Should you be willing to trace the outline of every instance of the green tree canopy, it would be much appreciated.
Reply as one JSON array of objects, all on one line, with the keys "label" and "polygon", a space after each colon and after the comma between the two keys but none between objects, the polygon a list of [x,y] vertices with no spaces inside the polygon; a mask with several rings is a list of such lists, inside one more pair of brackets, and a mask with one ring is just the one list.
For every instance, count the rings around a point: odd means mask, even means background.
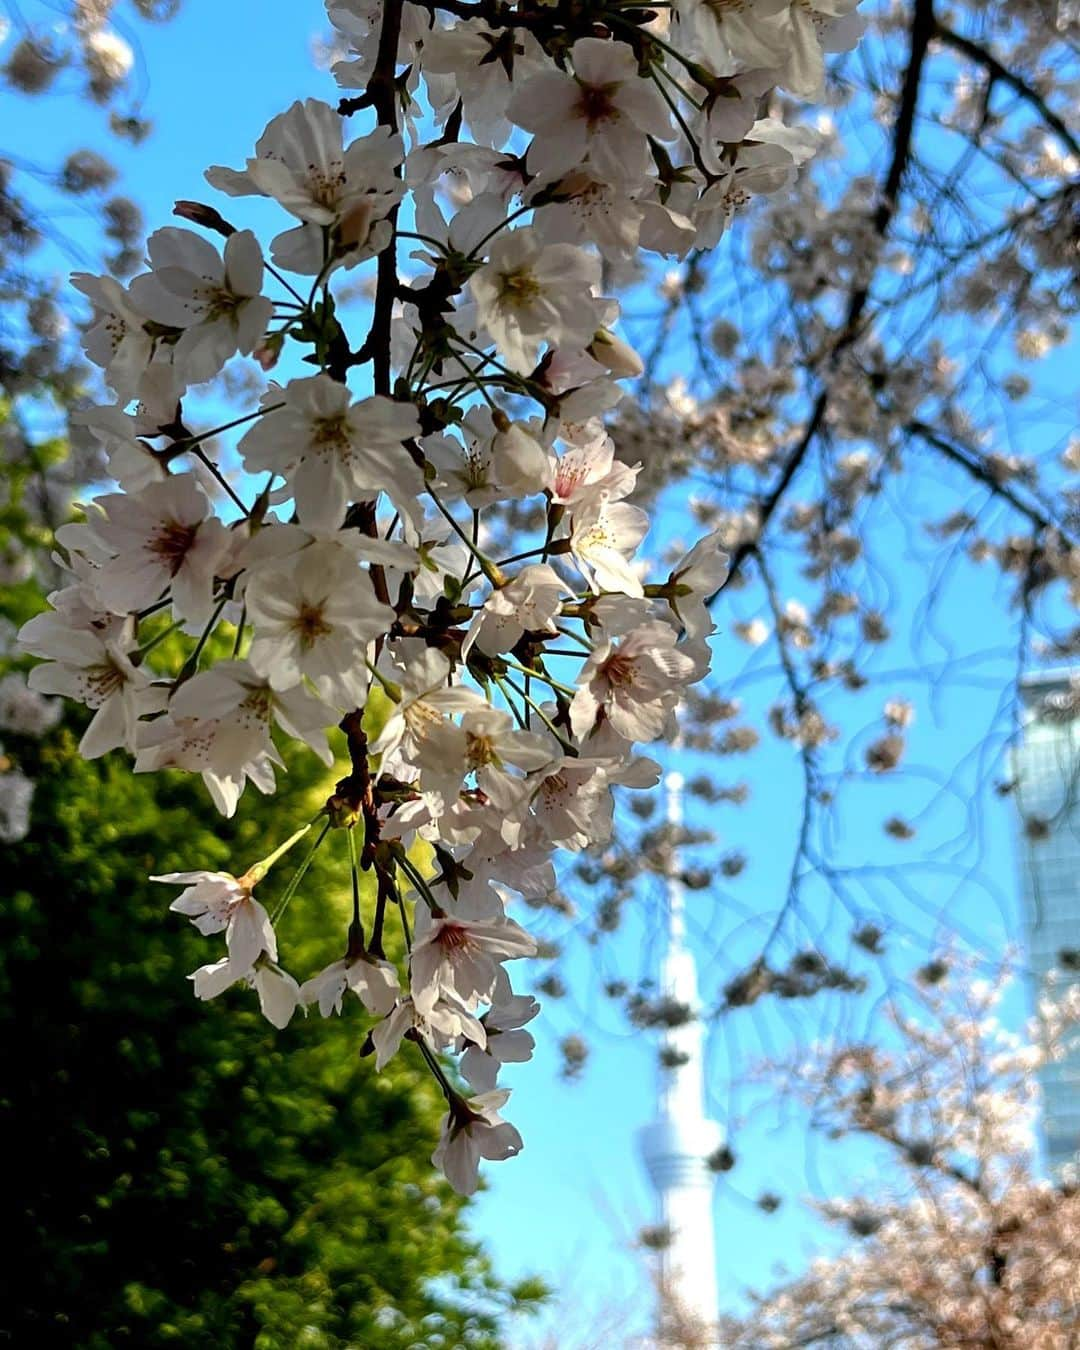
[{"label": "green tree canopy", "polygon": [[[36,786],[31,833],[5,850],[0,963],[5,1128],[11,1188],[7,1237],[16,1256],[1,1323],[16,1345],[119,1346],[498,1347],[501,1315],[536,1298],[536,1286],[504,1287],[463,1225],[463,1203],[428,1164],[443,1106],[430,1074],[403,1054],[380,1076],[360,1053],[367,1029],[363,1008],[350,998],[342,1018],[315,1025],[301,1018],[277,1033],[261,1018],[253,992],[238,988],[211,1004],[196,1004],[185,975],[217,952],[168,906],[173,891],[146,882],[146,874],[201,867],[240,870],[279,842],[310,796],[313,814],[325,797],[327,773],[311,756],[294,764],[277,797],[247,804],[237,822],[217,819],[196,781],[177,775],[139,779],[113,758],[86,764],[77,754],[78,731],[67,724],[40,741],[4,739]],[[350,902],[331,884],[331,848],[345,843],[334,831],[283,922],[296,970],[313,972],[341,954],[324,937],[337,929],[343,947]],[[294,862],[287,859],[267,882],[282,888]],[[327,924],[327,908],[341,913],[341,925]]]}]

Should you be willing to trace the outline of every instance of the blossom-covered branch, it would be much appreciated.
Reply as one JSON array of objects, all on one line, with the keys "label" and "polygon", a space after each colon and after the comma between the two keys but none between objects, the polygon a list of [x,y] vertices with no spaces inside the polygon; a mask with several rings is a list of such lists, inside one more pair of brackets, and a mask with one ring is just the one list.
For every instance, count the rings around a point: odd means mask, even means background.
[{"label": "blossom-covered branch", "polygon": [[[124,747],[140,772],[172,768],[200,774],[221,813],[233,815],[248,782],[269,793],[282,763],[273,734],[298,740],[332,764],[328,730],[340,723],[351,764],[313,820],[235,873],[194,870],[156,878],[182,888],[171,906],[226,949],[192,975],[197,998],[252,986],[269,1021],[283,1027],[301,1006],[336,1014],[351,991],[374,1020],[368,1043],[378,1070],[408,1039],[439,1081],[448,1109],[434,1160],[460,1192],[476,1187],[478,1161],[516,1154],[522,1139],[499,1113],[509,1093],[496,1085],[500,1064],[529,1058],[535,1000],[512,989],[507,967],[538,948],[506,906],[554,888],[553,853],[601,844],[612,831],[613,790],[653,785],[658,767],[633,747],[669,736],[678,699],[707,672],[712,624],[705,607],[727,563],[715,532],[652,581],[640,553],[651,521],[629,501],[641,466],[618,460],[604,422],[642,362],[616,331],[620,305],[603,292],[606,267],[646,251],[679,257],[717,242],[738,203],[790,180],[815,146],[811,133],[758,113],[770,88],[812,97],[822,83],[822,50],[856,41],[855,0],[757,0],[736,6],[619,3],[486,5],[331,0],[327,11],[347,53],[335,66],[342,107],[308,98],[271,119],[242,168],[211,167],[206,178],[234,207],[186,201],[148,243],[149,268],[125,287],[110,278],[75,277],[94,310],[84,342],[116,398],[86,415],[119,486],[58,532],[68,581],[22,632],[34,690],[77,698],[94,712],[81,744],[87,757]],[[316,851],[344,835],[354,900],[339,959],[301,984],[287,971],[277,931]],[[220,426],[202,427],[197,387],[240,356],[252,356],[269,378],[256,407]],[[358,342],[338,282],[356,268],[376,272],[367,334]],[[232,216],[251,195],[270,200],[290,221],[267,246]],[[496,548],[489,512],[528,500],[538,505],[537,530]],[[212,448],[234,433],[241,476]],[[284,887],[275,878],[295,849],[301,857]]]}]

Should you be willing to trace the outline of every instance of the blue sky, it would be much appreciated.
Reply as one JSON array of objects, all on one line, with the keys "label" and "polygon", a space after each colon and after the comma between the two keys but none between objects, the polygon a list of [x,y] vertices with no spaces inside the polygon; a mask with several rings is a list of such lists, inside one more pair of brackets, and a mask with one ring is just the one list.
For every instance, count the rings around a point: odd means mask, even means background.
[{"label": "blue sky", "polygon": [[[635,1132],[651,1117],[656,1046],[648,1035],[630,1031],[600,992],[600,971],[638,977],[654,970],[658,936],[655,897],[646,898],[613,943],[601,949],[579,939],[561,968],[572,992],[564,1001],[548,1001],[537,1027],[539,1045],[535,1063],[506,1075],[514,1094],[509,1112],[527,1141],[521,1160],[488,1169],[490,1188],[478,1201],[471,1221],[505,1274],[540,1272],[561,1288],[577,1327],[589,1322],[588,1308],[636,1307],[647,1316],[648,1291],[632,1240],[652,1217],[651,1198],[637,1158]],[[144,113],[155,122],[154,134],[138,151],[107,141],[103,117],[75,99],[33,101],[0,94],[4,114],[27,119],[24,153],[48,163],[76,147],[105,145],[123,169],[122,185],[144,208],[149,229],[169,222],[174,198],[215,199],[201,177],[207,164],[241,165],[267,120],[299,96],[337,97],[330,77],[313,69],[311,43],[323,17],[317,3],[186,0],[177,21],[159,28],[133,23],[125,32],[141,51]],[[765,1284],[779,1264],[798,1269],[823,1235],[794,1203],[767,1217],[753,1203],[763,1191],[827,1194],[833,1181],[873,1167],[873,1160],[808,1142],[799,1117],[728,1086],[731,1065],[745,1065],[756,1047],[790,1048],[815,1031],[818,1010],[810,1009],[808,1027],[794,1036],[781,1013],[751,1014],[715,1030],[710,1049],[715,1114],[729,1125],[740,1163],[718,1186],[716,1206],[721,1297],[734,1308],[747,1286]],[[852,778],[842,812],[838,850],[846,863],[882,865],[904,859],[903,846],[886,841],[879,826],[884,813],[917,814],[942,765],[963,758],[990,720],[1010,665],[997,629],[987,640],[985,614],[1001,610],[1004,595],[988,569],[972,573],[961,594],[944,599],[938,624],[960,651],[990,651],[965,677],[942,688],[936,702],[921,702],[908,757],[917,771],[904,787]],[[940,862],[913,877],[906,898],[883,876],[867,884],[895,914],[889,959],[898,971],[914,964],[939,911],[992,946],[1016,929],[1011,805],[993,795],[987,763],[967,761],[927,837],[940,845]],[[689,897],[691,929],[702,962],[706,992],[715,997],[717,957],[753,956],[766,923],[752,916],[773,909],[785,890],[798,804],[794,751],[774,742],[760,749],[746,775],[767,788],[748,812],[719,806],[690,824],[707,823],[721,839],[706,861],[735,846],[751,858],[751,867],[725,894],[694,892]],[[903,597],[897,627],[906,633],[878,663],[890,694],[914,694],[945,650],[919,616],[919,595]],[[722,631],[745,614],[737,596],[717,616],[716,663],[722,673],[748,668],[743,693],[749,711],[761,713],[775,697],[771,656],[750,654]],[[566,1084],[559,1076],[558,1039],[577,1031],[589,1038],[593,1055],[581,1081]],[[925,545],[906,539],[885,501],[877,546],[896,570]],[[811,925],[852,925],[823,894],[810,903]],[[261,205],[227,202],[231,219],[257,227],[269,217]],[[851,703],[869,726],[879,716],[884,684]],[[966,838],[968,804],[977,797],[985,808],[981,837]],[[990,889],[964,881],[965,870],[976,856]],[[682,529],[682,517],[674,512],[660,524],[662,543]],[[790,577],[788,594],[799,598],[798,580]]]}]

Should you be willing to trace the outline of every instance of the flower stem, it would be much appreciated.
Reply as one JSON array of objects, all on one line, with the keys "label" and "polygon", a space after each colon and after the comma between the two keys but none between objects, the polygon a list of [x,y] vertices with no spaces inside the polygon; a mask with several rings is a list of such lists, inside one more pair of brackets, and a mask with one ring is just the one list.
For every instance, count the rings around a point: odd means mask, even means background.
[{"label": "flower stem", "polygon": [[275,924],[280,920],[313,860],[316,853],[331,827],[331,822],[327,820],[303,861],[289,882],[271,918],[271,922]]}]

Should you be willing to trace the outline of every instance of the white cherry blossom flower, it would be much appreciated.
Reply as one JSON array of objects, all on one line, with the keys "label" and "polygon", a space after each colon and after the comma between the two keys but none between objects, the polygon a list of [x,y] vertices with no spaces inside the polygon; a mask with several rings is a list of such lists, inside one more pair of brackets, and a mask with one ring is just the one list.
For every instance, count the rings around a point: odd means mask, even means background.
[{"label": "white cherry blossom flower", "polygon": [[464,732],[447,716],[452,713],[484,709],[488,706],[482,696],[472,689],[449,683],[451,664],[443,653],[415,639],[407,639],[394,644],[395,673],[400,683],[400,696],[371,749],[383,757],[383,765],[393,752],[400,750],[407,760],[441,781],[460,781],[465,769],[466,743]]},{"label": "white cherry blossom flower", "polygon": [[351,991],[360,999],[367,1011],[382,1017],[391,1012],[401,993],[397,970],[392,963],[362,954],[337,960],[301,986],[300,997],[305,1006],[317,1003],[323,1018],[342,1011],[342,1002],[346,991]]},{"label": "white cherry blossom flower", "polygon": [[512,422],[497,429],[492,441],[492,448],[496,475],[502,490],[511,499],[520,500],[540,493],[544,488],[547,476],[549,457],[548,451],[536,435],[538,424],[527,425],[520,422]]},{"label": "white cherry blossom flower", "polygon": [[493,447],[494,430],[488,410],[476,410],[469,413],[460,425],[461,440],[449,435],[437,434],[425,438],[422,444],[425,456],[436,472],[434,483],[445,503],[462,500],[472,509],[480,509],[507,496],[496,477]]},{"label": "white cherry blossom flower", "polygon": [[604,842],[610,832],[611,806],[609,781],[603,760],[581,757],[567,757],[534,775],[530,781],[533,795],[531,801],[533,819],[541,832],[553,845],[578,852],[593,842]]},{"label": "white cherry blossom flower", "polygon": [[483,1046],[486,1042],[486,1032],[480,1019],[456,997],[443,995],[427,1013],[421,1015],[410,996],[406,994],[372,1031],[371,1037],[375,1052],[375,1069],[380,1072],[399,1049],[407,1032],[417,1032],[430,1047],[444,1051],[464,1042]]},{"label": "white cherry blossom flower", "polygon": [[569,244],[543,245],[533,229],[523,228],[499,235],[491,244],[487,263],[471,276],[469,286],[477,305],[478,322],[491,336],[508,368],[524,375],[533,370],[543,343],[585,347],[602,323],[606,305],[592,295],[600,280],[600,260]]},{"label": "white cherry blossom flower", "polygon": [[[374,70],[384,9],[382,0],[327,0],[327,14],[329,21],[349,46],[350,56],[333,63],[332,71],[339,86],[349,89],[365,89]],[[406,0],[402,7],[400,40],[402,51],[413,51],[426,40],[431,28],[431,16],[427,10]],[[414,89],[418,71],[414,69],[410,91]]]},{"label": "white cherry blossom flower", "polygon": [[507,105],[516,87],[547,65],[546,57],[535,38],[524,28],[492,29],[480,19],[467,19],[447,29],[434,28],[424,39],[422,60],[425,74],[453,77],[444,81],[448,98],[438,101],[442,121],[460,96],[462,100],[464,117],[475,138],[489,145],[498,145],[504,142],[510,129],[507,117]]},{"label": "white cherry blossom flower", "polygon": [[207,1001],[218,996],[233,985],[241,981],[256,990],[263,1016],[278,1029],[284,1029],[301,1003],[299,986],[293,977],[272,962],[264,958],[253,969],[239,970],[227,956],[216,963],[201,967],[189,977],[193,982],[196,998]]},{"label": "white cherry blossom flower", "polygon": [[790,0],[679,0],[675,12],[679,35],[689,51],[696,53],[711,72],[723,78],[743,70],[775,67],[783,58],[792,37],[786,21]]},{"label": "white cherry blossom flower", "polygon": [[107,381],[121,399],[127,400],[134,396],[141,378],[153,355],[154,340],[145,329],[146,316],[138,311],[131,297],[114,278],[77,272],[72,275],[71,284],[88,298],[93,306],[93,317],[83,331],[83,347],[90,360],[102,368]]},{"label": "white cherry blossom flower", "polygon": [[269,471],[288,478],[302,525],[314,530],[339,529],[350,501],[375,498],[384,490],[400,511],[412,513],[424,486],[421,473],[402,443],[419,433],[419,421],[415,407],[379,395],[354,401],[347,387],[322,373],[290,381],[283,390],[272,390],[263,397],[264,414],[240,441],[239,451],[249,472]]},{"label": "white cherry blossom flower", "polygon": [[116,642],[103,639],[94,632],[63,629],[57,626],[47,652],[42,653],[52,658],[47,663],[34,667],[28,678],[29,687],[41,693],[59,695],[74,699],[94,710],[94,715],[80,742],[80,752],[84,758],[94,759],[120,746],[134,751],[139,717],[154,710],[158,704],[147,673],[133,665],[129,657]]},{"label": "white cherry blossom flower", "polygon": [[117,482],[125,492],[137,493],[152,483],[163,481],[168,471],[144,441],[140,439],[134,419],[119,405],[102,405],[74,411],[69,419],[73,426],[85,426],[106,454],[109,476]]},{"label": "white cherry blossom flower", "polygon": [[702,194],[693,216],[698,226],[698,247],[713,247],[719,240],[736,211],[746,204],[752,196],[774,194],[793,182],[798,166],[814,152],[814,134],[803,128],[787,128],[775,119],[767,118],[755,122],[745,143],[721,165],[722,176]]},{"label": "white cherry blossom flower", "polygon": [[643,182],[652,162],[647,137],[665,141],[673,138],[670,114],[654,85],[640,77],[637,58],[627,44],[588,37],[579,39],[569,51],[574,74],[548,68],[524,83],[510,100],[508,115],[516,124],[535,134],[526,156],[530,171],[542,175],[567,172],[587,160],[596,175],[614,184]]},{"label": "white cherry blossom flower", "polygon": [[200,774],[217,808],[226,816],[233,815],[247,780],[264,793],[275,790],[274,766],[284,766],[271,738],[271,725],[276,722],[287,735],[308,745],[328,765],[334,759],[324,729],[337,720],[337,713],[302,685],[278,692],[245,661],[226,661],[195,675],[172,696],[167,716],[139,724],[135,772],[148,772],[168,766]]},{"label": "white cherry blossom flower", "polygon": [[61,720],[63,713],[63,705],[59,700],[43,697],[29,687],[25,676],[20,671],[9,671],[6,675],[0,676],[0,729],[37,739],[41,737]]},{"label": "white cherry blossom flower", "polygon": [[388,563],[388,567],[403,567],[411,573],[414,598],[424,605],[432,606],[447,593],[448,581],[464,595],[480,583],[480,577],[465,583],[473,557],[442,515],[424,518],[418,525],[408,518],[402,518],[402,533],[407,546],[414,554],[407,566],[403,561]]},{"label": "white cherry blossom flower", "polygon": [[167,716],[139,724],[134,771],[138,773],[170,768],[199,773],[218,810],[227,818],[233,815],[246,784],[249,780],[264,794],[273,793],[275,786],[274,766],[283,767],[283,762],[269,737],[266,724],[260,719],[185,716],[171,710]]},{"label": "white cherry blossom flower", "polygon": [[621,262],[633,257],[638,249],[643,212],[633,195],[639,190],[614,185],[604,179],[592,165],[584,165],[569,172],[553,176],[538,175],[529,185],[526,194],[529,200],[541,199],[543,204],[536,214],[534,227],[544,243],[594,244],[605,258]]},{"label": "white cherry blossom flower", "polygon": [[350,267],[384,247],[389,238],[389,223],[384,220],[401,199],[405,186],[393,173],[404,157],[401,138],[383,126],[343,147],[344,120],[325,102],[311,99],[296,103],[268,124],[244,170],[238,171],[216,166],[205,174],[211,185],[234,196],[258,194],[271,197],[305,224],[276,237],[271,248],[276,264],[304,275],[316,275],[324,266],[323,229],[329,230],[336,260]]},{"label": "white cherry blossom flower", "polygon": [[50,593],[47,598],[52,608],[34,616],[21,627],[18,634],[18,646],[22,651],[35,656],[51,658],[54,652],[64,652],[69,632],[90,631],[103,641],[114,643],[126,652],[132,645],[134,623],[131,615],[116,615],[103,608],[92,583],[98,567],[73,550],[66,561],[58,555],[53,558],[59,566],[78,579],[72,584]]},{"label": "white cherry blossom flower", "polygon": [[252,967],[264,952],[273,961],[277,960],[276,936],[265,907],[253,897],[253,885],[226,872],[192,871],[151,876],[150,880],[164,884],[185,886],[183,892],[171,902],[170,910],[187,916],[203,936],[225,931],[228,959],[237,979]]},{"label": "white cherry blossom flower", "polygon": [[601,425],[580,443],[570,444],[565,453],[551,461],[547,486],[554,502],[570,506],[603,493],[609,502],[629,495],[634,489],[640,466],[629,466],[614,459],[614,443]]},{"label": "white cherry blossom flower", "polygon": [[614,731],[628,741],[651,741],[663,735],[684,685],[705,673],[693,656],[676,647],[678,635],[669,623],[654,621],[636,628],[617,642],[603,642],[594,647],[576,679],[579,687],[570,706],[571,726],[576,737],[583,738],[592,731],[601,710]]},{"label": "white cherry blossom flower", "polygon": [[465,712],[460,725],[465,737],[465,768],[476,775],[477,785],[498,810],[511,810],[529,788],[525,780],[508,772],[508,765],[526,772],[534,772],[559,757],[558,744],[536,733],[517,729],[510,714],[502,710],[486,707],[480,710]]},{"label": "white cherry blossom flower", "polygon": [[824,56],[826,52],[848,51],[856,46],[866,26],[866,20],[854,13],[861,0],[790,0],[787,9],[791,37],[785,52],[786,58],[779,80],[786,89],[804,98],[816,98],[821,96],[825,75]]},{"label": "white cherry blossom flower", "polygon": [[509,421],[502,415],[496,420],[488,408],[472,410],[459,425],[464,444],[451,436],[437,435],[425,439],[422,449],[439,474],[435,483],[444,502],[462,499],[473,509],[479,509],[499,500],[527,497],[544,489],[549,454],[528,426]]},{"label": "white cherry blossom flower", "polygon": [[437,142],[415,146],[407,156],[405,170],[406,182],[410,190],[418,193],[425,207],[432,201],[436,187],[456,206],[468,203],[481,196],[498,199],[505,209],[511,198],[521,191],[525,184],[525,175],[504,153],[485,146],[456,141],[449,143]]},{"label": "white cherry blossom flower", "polygon": [[451,996],[471,1007],[489,998],[494,988],[502,962],[536,954],[536,941],[512,919],[501,918],[484,921],[471,921],[443,913],[434,917],[425,906],[418,906],[414,943],[410,957],[410,980],[413,1003],[422,1014],[429,1012],[441,995]]},{"label": "white cherry blossom flower", "polygon": [[174,349],[174,358],[190,384],[212,379],[235,353],[250,354],[261,341],[272,315],[272,302],[261,295],[263,268],[261,249],[251,230],[236,231],[226,240],[223,258],[210,243],[190,230],[167,226],[151,235],[147,245],[152,270],[133,279],[130,293],[139,310],[159,323],[182,330]]},{"label": "white cherry blossom flower", "polygon": [[105,515],[89,519],[92,532],[114,556],[99,568],[94,583],[104,605],[120,614],[148,607],[168,589],[175,615],[200,629],[209,619],[213,606],[213,584],[217,570],[230,550],[230,535],[191,475],[174,475],[145,487],[141,492],[109,494],[95,501]]},{"label": "white cherry blossom flower", "polygon": [[726,81],[722,92],[713,97],[707,106],[700,142],[706,167],[717,173],[723,168],[722,154],[729,146],[743,141],[750,133],[758,114],[761,98],[774,85],[773,71],[751,71]]},{"label": "white cherry blossom flower", "polygon": [[528,995],[513,995],[506,981],[506,996],[498,999],[493,1007],[480,1018],[487,1034],[486,1046],[468,1043],[460,1061],[461,1072],[474,1091],[483,1094],[495,1089],[500,1066],[509,1063],[523,1063],[531,1059],[535,1044],[534,1036],[521,1029],[539,1014],[540,1006],[536,999]]},{"label": "white cherry blossom flower", "polygon": [[687,639],[701,639],[711,633],[715,627],[705,601],[713,596],[728,574],[729,555],[722,548],[724,532],[719,529],[700,539],[672,570],[668,583],[675,588],[675,594],[668,602],[681,623]]},{"label": "white cherry blossom flower", "polygon": [[306,745],[328,766],[334,762],[325,729],[338,720],[335,710],[302,685],[276,690],[268,679],[255,671],[249,661],[225,660],[191,678],[172,695],[169,707],[172,716],[217,719],[234,727],[240,735],[249,732],[269,741],[271,724],[276,724],[289,737]]},{"label": "white cherry blossom flower", "polygon": [[519,1153],[523,1147],[521,1136],[515,1127],[501,1118],[499,1111],[511,1094],[506,1090],[495,1090],[470,1099],[467,1103],[457,1103],[444,1119],[439,1145],[432,1156],[432,1163],[442,1171],[453,1188],[461,1195],[473,1195],[478,1183],[479,1159],[504,1160]]},{"label": "white cherry blossom flower", "polygon": [[255,671],[266,676],[274,690],[286,690],[308,677],[323,697],[350,707],[364,702],[369,679],[366,664],[366,644],[387,631],[395,616],[393,609],[377,600],[369,575],[335,547],[316,544],[304,550],[292,565],[265,569],[252,579],[244,593],[255,634],[248,656]]},{"label": "white cherry blossom flower", "polygon": [[588,353],[617,378],[635,379],[644,373],[644,364],[641,357],[628,343],[606,328],[600,328],[589,345]]},{"label": "white cherry blossom flower", "polygon": [[[524,827],[515,832],[513,852],[507,852],[507,841],[500,820],[499,827],[481,832],[474,841],[467,857],[467,865],[473,876],[470,892],[497,886],[515,891],[527,899],[546,899],[556,889],[556,877],[548,842],[530,816]],[[497,896],[498,906],[485,908],[482,901],[473,907],[473,911],[487,914],[503,912],[503,901]],[[463,898],[459,896],[459,907],[464,909]],[[537,780],[538,775],[529,780],[532,787]],[[496,1002],[502,996],[496,992]]]},{"label": "white cherry blossom flower", "polygon": [[275,964],[264,959],[247,978],[256,990],[262,1014],[278,1030],[285,1028],[301,1003],[299,986],[294,978]]},{"label": "white cherry blossom flower", "polygon": [[463,658],[474,643],[487,656],[511,650],[526,632],[553,634],[559,632],[555,620],[568,587],[549,564],[535,564],[525,567],[505,585],[492,592],[474,619],[462,648]]},{"label": "white cherry blossom flower", "polygon": [[644,594],[643,583],[629,561],[648,529],[648,517],[638,508],[622,502],[612,502],[605,490],[595,496],[586,498],[583,507],[575,511],[572,520],[570,539],[572,556],[593,592],[612,591],[639,597]]}]

